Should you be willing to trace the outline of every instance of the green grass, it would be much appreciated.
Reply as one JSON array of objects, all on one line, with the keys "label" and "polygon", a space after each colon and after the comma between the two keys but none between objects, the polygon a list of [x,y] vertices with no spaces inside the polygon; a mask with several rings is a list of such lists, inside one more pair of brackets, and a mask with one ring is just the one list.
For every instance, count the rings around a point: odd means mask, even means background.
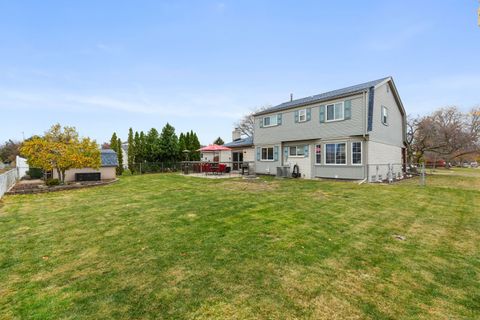
[{"label": "green grass", "polygon": [[[411,180],[393,185],[359,185],[348,182],[261,179],[251,182],[240,180],[212,180],[169,174],[122,177],[118,183],[104,187],[46,194],[5,197],[0,206],[0,319],[11,319],[335,319],[472,319],[480,316],[480,190],[460,179],[470,178],[478,184],[479,177],[428,176],[426,188]],[[407,240],[398,240],[393,235],[405,235]]]}]

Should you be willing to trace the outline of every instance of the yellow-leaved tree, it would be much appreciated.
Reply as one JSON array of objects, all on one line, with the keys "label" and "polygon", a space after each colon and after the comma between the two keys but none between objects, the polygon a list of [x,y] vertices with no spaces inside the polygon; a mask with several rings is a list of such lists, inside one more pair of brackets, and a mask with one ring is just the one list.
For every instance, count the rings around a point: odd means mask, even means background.
[{"label": "yellow-leaved tree", "polygon": [[80,138],[75,128],[66,126],[62,128],[61,124],[55,124],[48,130],[43,137],[35,136],[25,141],[22,145],[20,150],[22,155],[26,157],[30,166],[40,168],[46,171],[56,170],[61,182],[64,183],[66,170],[77,168],[83,168],[88,167],[98,169],[101,164],[101,160],[100,151],[96,142],[86,137]]}]

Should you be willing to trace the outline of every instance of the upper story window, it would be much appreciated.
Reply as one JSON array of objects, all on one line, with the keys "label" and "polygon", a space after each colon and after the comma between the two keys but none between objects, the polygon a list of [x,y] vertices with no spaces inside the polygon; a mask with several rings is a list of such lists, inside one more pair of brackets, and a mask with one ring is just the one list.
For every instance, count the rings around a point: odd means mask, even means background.
[{"label": "upper story window", "polygon": [[326,112],[327,114],[326,121],[333,121],[344,120],[344,104],[343,102],[339,102],[334,104],[330,104],[326,106]]},{"label": "upper story window", "polygon": [[382,106],[381,109],[381,120],[384,125],[388,125],[388,109],[384,106]]},{"label": "upper story window", "polygon": [[299,110],[299,114],[298,121],[301,122],[305,122],[307,119],[307,110],[305,109],[301,109],[303,110]]},{"label": "upper story window", "polygon": [[289,147],[289,154],[290,156],[294,156],[303,157],[305,154],[305,146],[293,146]]},{"label": "upper story window", "polygon": [[261,126],[264,127],[271,127],[279,125],[281,121],[281,114],[275,114],[275,115],[263,117],[262,120]]}]

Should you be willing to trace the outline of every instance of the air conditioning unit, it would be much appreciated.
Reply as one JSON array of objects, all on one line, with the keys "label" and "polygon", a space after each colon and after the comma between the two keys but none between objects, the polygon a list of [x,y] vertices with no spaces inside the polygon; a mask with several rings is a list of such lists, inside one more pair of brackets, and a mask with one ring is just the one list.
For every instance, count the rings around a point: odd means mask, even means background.
[{"label": "air conditioning unit", "polygon": [[281,178],[287,178],[291,176],[290,173],[290,166],[281,166],[277,167],[276,177]]}]

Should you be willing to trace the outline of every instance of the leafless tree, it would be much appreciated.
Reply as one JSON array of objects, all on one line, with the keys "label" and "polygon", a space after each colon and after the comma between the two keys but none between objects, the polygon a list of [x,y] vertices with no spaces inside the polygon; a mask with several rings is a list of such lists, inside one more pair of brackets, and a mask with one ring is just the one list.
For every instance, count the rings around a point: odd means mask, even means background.
[{"label": "leafless tree", "polygon": [[458,157],[477,152],[480,150],[480,121],[479,108],[473,108],[471,112],[466,114],[461,112],[457,107],[446,107],[438,110],[427,116],[421,117],[415,117],[409,116],[407,120],[407,151],[410,161],[418,162],[424,157],[426,153],[433,153],[441,156],[448,162]]},{"label": "leafless tree", "polygon": [[243,116],[240,120],[234,123],[234,126],[240,130],[242,134],[246,136],[251,137],[253,136],[254,128],[254,114],[258,112],[262,111],[270,107],[269,105],[266,105],[255,109],[251,111],[247,114]]}]

